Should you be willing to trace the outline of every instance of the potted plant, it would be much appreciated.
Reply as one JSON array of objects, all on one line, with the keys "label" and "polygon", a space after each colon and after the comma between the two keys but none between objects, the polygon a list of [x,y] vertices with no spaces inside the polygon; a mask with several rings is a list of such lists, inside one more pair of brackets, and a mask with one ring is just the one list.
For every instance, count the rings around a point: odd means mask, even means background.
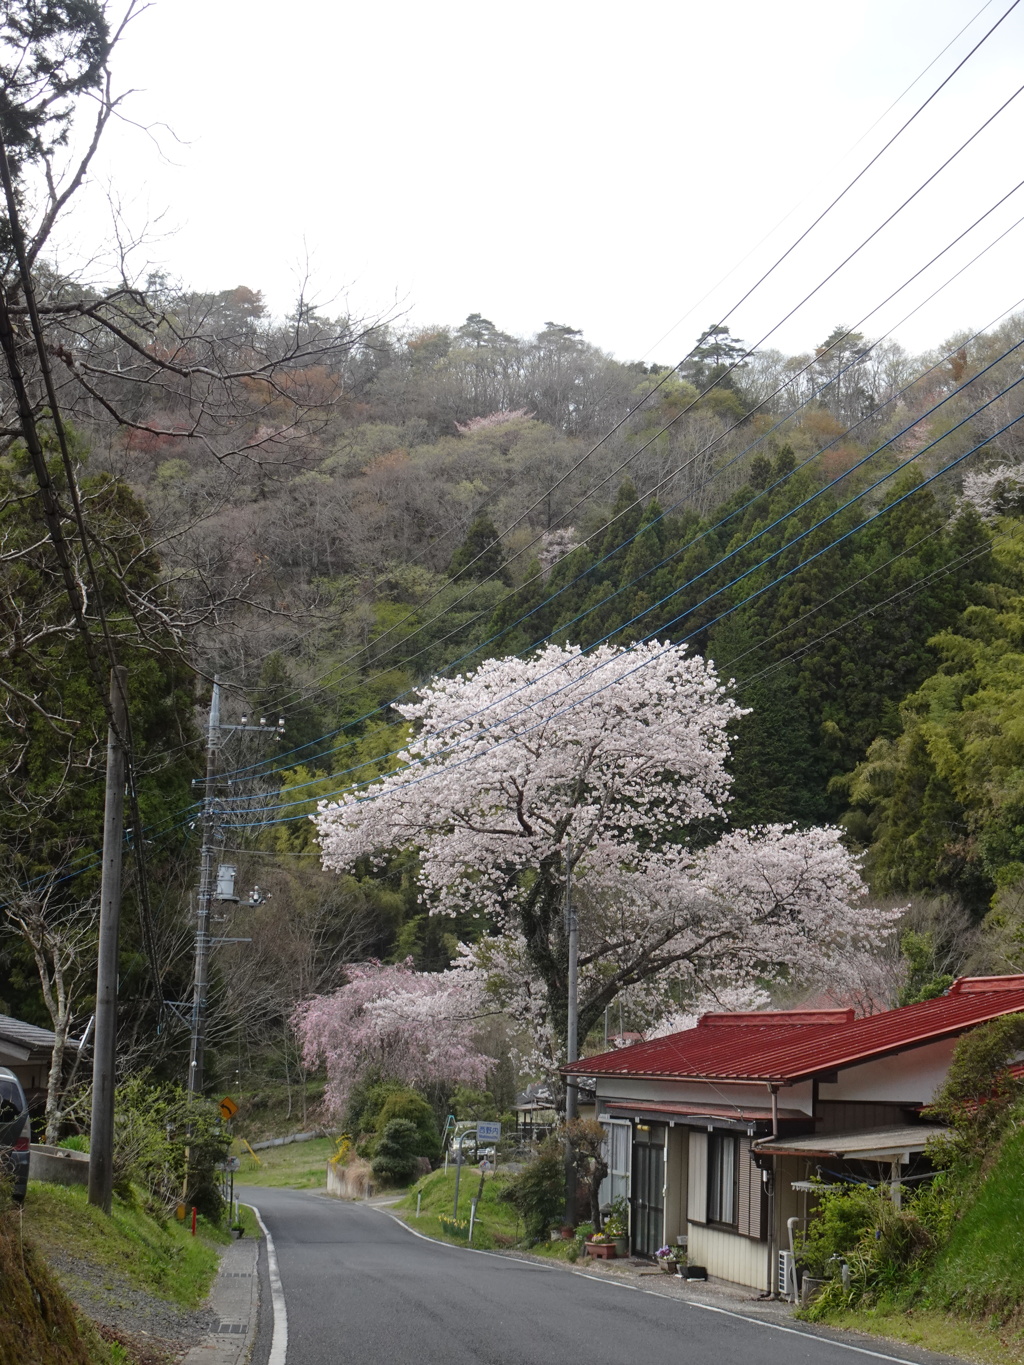
[{"label": "potted plant", "polygon": [[586,1254],[596,1259],[614,1259],[617,1254],[614,1240],[603,1232],[591,1234],[585,1244]]},{"label": "potted plant", "polygon": [[624,1196],[619,1196],[612,1204],[603,1226],[603,1235],[614,1243],[616,1256],[624,1257],[628,1255],[628,1206]]},{"label": "potted plant", "polygon": [[675,1273],[675,1265],[672,1253],[676,1249],[668,1245],[659,1248],[655,1253],[656,1259],[663,1273],[667,1274],[671,1274]]}]

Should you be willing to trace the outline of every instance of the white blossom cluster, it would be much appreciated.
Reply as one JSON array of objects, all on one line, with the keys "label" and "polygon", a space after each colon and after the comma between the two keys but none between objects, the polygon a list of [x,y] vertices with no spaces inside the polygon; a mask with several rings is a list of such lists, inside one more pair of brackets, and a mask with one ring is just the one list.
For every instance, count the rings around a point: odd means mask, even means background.
[{"label": "white blossom cluster", "polygon": [[565,1057],[558,1001],[564,989],[564,927],[554,907],[563,894],[568,860],[580,928],[580,1004],[592,1012],[626,992],[668,1005],[667,982],[676,984],[675,999],[694,1000],[709,983],[818,979],[834,964],[877,943],[893,914],[866,908],[859,869],[834,828],[804,830],[782,825],[729,832],[709,840],[709,828],[723,823],[729,804],[728,727],[742,713],[708,663],[678,647],[651,643],[627,651],[608,645],[586,656],[574,647],[548,646],[534,658],[490,660],[469,676],[437,681],[401,712],[420,727],[401,768],[368,790],[321,806],[317,819],[325,867],[345,870],[359,857],[409,845],[419,850],[422,899],[434,913],[486,915],[494,934],[466,951],[457,972],[479,980],[492,998],[534,1037],[537,1060],[549,1068]]},{"label": "white blossom cluster", "polygon": [[963,500],[975,508],[984,519],[989,520],[999,514],[1019,509],[1024,499],[1024,466],[1003,464],[987,470],[967,472],[963,480]]}]

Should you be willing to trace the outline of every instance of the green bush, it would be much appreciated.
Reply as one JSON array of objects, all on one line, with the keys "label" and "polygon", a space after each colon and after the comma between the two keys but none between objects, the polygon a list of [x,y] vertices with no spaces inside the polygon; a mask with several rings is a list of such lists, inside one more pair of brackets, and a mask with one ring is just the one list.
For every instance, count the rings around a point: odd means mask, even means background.
[{"label": "green bush", "polygon": [[380,1136],[389,1122],[395,1119],[404,1119],[413,1123],[419,1134],[416,1155],[436,1161],[440,1152],[440,1137],[434,1112],[428,1101],[416,1090],[395,1081],[365,1080],[352,1087],[345,1118],[345,1128],[354,1137],[358,1154],[372,1159]]},{"label": "green bush", "polygon": [[411,1122],[415,1127],[417,1134],[416,1156],[424,1157],[435,1163],[440,1153],[440,1139],[431,1105],[417,1092],[409,1089],[392,1091],[387,1097],[378,1112],[374,1126],[377,1133],[381,1135],[391,1121],[399,1119]]},{"label": "green bush", "polygon": [[378,1139],[371,1165],[375,1178],[384,1185],[401,1186],[409,1183],[416,1170],[420,1135],[414,1123],[406,1119],[398,1118],[388,1122]]},{"label": "green bush", "polygon": [[531,1242],[541,1241],[553,1223],[560,1222],[564,1214],[566,1199],[566,1181],[564,1151],[561,1142],[550,1136],[541,1146],[534,1160],[511,1178],[499,1197],[513,1206],[523,1220],[527,1236]]},{"label": "green bush", "polygon": [[194,1207],[213,1224],[220,1223],[224,1211],[216,1166],[226,1158],[230,1142],[215,1102],[189,1095],[179,1087],[150,1085],[143,1074],[121,1081],[116,1090],[113,1163],[114,1191],[125,1202],[133,1202],[135,1185],[143,1187],[150,1210],[167,1215],[181,1202]]}]

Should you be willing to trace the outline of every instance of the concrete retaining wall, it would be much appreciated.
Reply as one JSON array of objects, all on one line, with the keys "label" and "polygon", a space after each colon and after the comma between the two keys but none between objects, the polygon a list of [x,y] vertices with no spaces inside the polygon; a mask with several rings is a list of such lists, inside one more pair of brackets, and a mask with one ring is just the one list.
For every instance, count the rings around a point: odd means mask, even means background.
[{"label": "concrete retaining wall", "polygon": [[85,1153],[39,1144],[32,1144],[30,1150],[30,1179],[63,1185],[88,1185],[89,1156]]}]

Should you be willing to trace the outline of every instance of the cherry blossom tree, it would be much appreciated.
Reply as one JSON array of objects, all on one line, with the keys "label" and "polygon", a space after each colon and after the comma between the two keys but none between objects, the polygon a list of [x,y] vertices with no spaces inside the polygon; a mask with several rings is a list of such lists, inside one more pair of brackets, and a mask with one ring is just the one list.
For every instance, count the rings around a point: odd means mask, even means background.
[{"label": "cherry blossom tree", "polygon": [[471,1042],[472,1020],[478,1002],[465,973],[416,973],[410,960],[398,966],[374,962],[348,968],[348,983],[332,993],[314,997],[297,1006],[292,1021],[300,1041],[304,1066],[325,1065],[328,1079],[324,1103],[334,1114],[341,1115],[354,1082],[370,1074],[423,1088],[444,1084],[482,1085],[493,1060],[478,1052]]},{"label": "cherry blossom tree", "polygon": [[728,727],[742,713],[708,662],[677,646],[652,643],[627,650],[608,645],[586,655],[574,647],[549,646],[530,659],[491,659],[469,676],[436,680],[415,703],[398,709],[419,727],[400,769],[367,788],[321,806],[317,820],[325,867],[341,871],[361,857],[408,845],[419,849],[421,896],[434,914],[477,914],[490,930],[463,952],[455,971],[531,1032],[538,1055],[551,1067],[564,1057],[567,1011],[567,927],[563,911],[568,877],[579,924],[579,1040],[597,1024],[604,1009],[623,993],[647,1003],[653,1017],[726,983],[810,980],[850,953],[868,948],[883,934],[892,913],[868,909],[858,867],[833,827],[805,830],[777,825],[713,834],[725,826],[729,800]]}]

